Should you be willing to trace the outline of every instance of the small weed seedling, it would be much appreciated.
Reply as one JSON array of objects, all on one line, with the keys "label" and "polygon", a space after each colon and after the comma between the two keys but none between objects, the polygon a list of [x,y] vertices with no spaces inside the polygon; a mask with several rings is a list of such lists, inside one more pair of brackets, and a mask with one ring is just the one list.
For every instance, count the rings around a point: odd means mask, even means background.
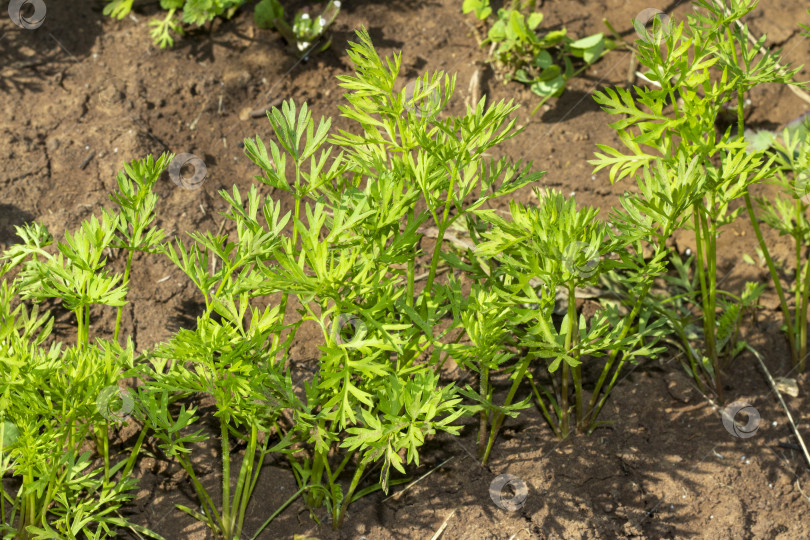
[{"label": "small weed seedling", "polygon": [[[231,18],[239,7],[244,4],[247,0],[160,0],[160,7],[168,12],[162,20],[153,20],[149,22],[150,32],[155,44],[163,48],[174,46],[174,35],[183,35],[183,24],[201,26],[220,16]],[[121,20],[131,12],[134,0],[112,0],[103,8],[103,13]],[[182,11],[182,15],[178,15],[178,11]]]},{"label": "small weed seedling", "polygon": [[[481,46],[490,45],[490,60],[498,76],[508,82],[513,79],[526,84],[543,100],[532,110],[533,115],[548,99],[561,95],[567,81],[581,73],[615,46],[613,42],[600,33],[575,40],[569,37],[565,29],[551,31],[539,37],[537,31],[544,18],[542,13],[535,12],[535,1],[513,0],[508,6],[498,10]],[[493,14],[488,0],[464,0],[463,13],[473,12],[481,21],[488,21]],[[577,61],[583,62],[579,68],[574,65]]]},{"label": "small weed seedling", "polygon": [[[297,52],[302,55],[308,55],[313,44],[319,45],[317,53],[325,50],[331,45],[331,38],[325,36],[325,32],[339,14],[341,4],[340,0],[329,0],[322,13],[317,17],[311,17],[308,12],[301,11],[297,12],[291,25],[287,22],[284,9],[278,0],[262,0],[256,6],[254,15],[257,26],[269,29],[276,29],[284,38],[290,46],[294,46]],[[318,43],[321,39],[323,43]]]}]

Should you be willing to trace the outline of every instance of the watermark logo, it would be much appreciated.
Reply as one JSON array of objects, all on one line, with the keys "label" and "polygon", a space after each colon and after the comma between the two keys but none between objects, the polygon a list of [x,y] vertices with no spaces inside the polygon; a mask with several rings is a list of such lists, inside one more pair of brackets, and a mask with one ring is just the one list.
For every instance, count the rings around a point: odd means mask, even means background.
[{"label": "watermark logo", "polygon": [[592,249],[589,243],[578,241],[567,245],[563,255],[563,264],[564,270],[573,275],[579,276],[582,279],[588,279],[594,276],[597,272],[600,260],[598,250]]},{"label": "watermark logo", "polygon": [[672,23],[671,18],[667,14],[660,10],[655,8],[647,8],[639,12],[633,21],[633,25],[640,40],[652,44],[657,45],[672,31]]},{"label": "watermark logo", "polygon": [[8,14],[13,23],[19,27],[26,29],[33,30],[39,28],[44,22],[47,10],[46,6],[43,0],[11,0],[8,7]]},{"label": "watermark logo", "polygon": [[182,153],[175,156],[168,168],[169,175],[174,183],[181,188],[188,190],[196,190],[200,188],[205,181],[207,173],[207,168],[203,160],[192,154],[188,153]]},{"label": "watermark logo", "polygon": [[134,408],[134,400],[129,389],[121,389],[118,385],[106,387],[100,392],[96,402],[97,408],[100,414],[107,420],[111,422],[123,422],[132,412]]},{"label": "watermark logo", "polygon": [[336,341],[340,345],[347,347],[353,347],[367,335],[367,328],[364,322],[354,315],[341,314],[333,323],[333,329]]},{"label": "watermark logo", "polygon": [[437,87],[425,94],[424,94],[427,84],[421,79],[417,79],[407,83],[403,90],[403,95],[406,110],[410,111],[418,117],[432,118],[437,115],[441,108],[441,96]]},{"label": "watermark logo", "polygon": [[[494,479],[490,485],[489,491],[491,499],[499,508],[510,511],[516,511],[522,508],[526,501],[528,494],[528,488],[526,484],[522,479],[510,474],[501,474]],[[511,497],[505,496],[504,490],[508,487],[512,489],[513,494]]]},{"label": "watermark logo", "polygon": [[[722,421],[725,428],[732,435],[739,438],[750,438],[758,431],[761,420],[760,415],[756,408],[746,403],[739,401],[735,401],[725,407],[722,413]],[[747,422],[743,425],[737,422],[736,417],[741,413],[747,417]]]}]

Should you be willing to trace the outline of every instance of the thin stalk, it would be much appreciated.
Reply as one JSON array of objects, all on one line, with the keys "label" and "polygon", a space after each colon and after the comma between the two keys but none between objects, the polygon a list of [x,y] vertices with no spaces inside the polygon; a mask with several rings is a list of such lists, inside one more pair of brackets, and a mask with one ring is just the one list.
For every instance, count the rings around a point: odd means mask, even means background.
[{"label": "thin stalk", "polygon": [[[793,236],[794,244],[794,252],[796,273],[795,282],[795,300],[794,327],[800,338],[801,332],[801,309],[803,294],[803,281],[800,277],[802,273],[801,250],[801,241],[797,232],[794,228]],[[801,216],[797,216],[796,223],[800,223]],[[788,320],[785,326],[789,326]],[[796,348],[801,349],[800,345]]]},{"label": "thin stalk", "polygon": [[567,438],[570,432],[569,423],[568,387],[568,376],[569,366],[564,360],[562,361],[561,378],[562,378],[561,385],[560,403],[561,407],[560,431],[563,439]]},{"label": "thin stalk", "polygon": [[[597,382],[588,405],[587,411],[590,413],[586,417],[591,416],[595,419],[594,415],[590,414],[594,407],[599,397],[601,389],[619,352],[619,349],[613,349],[610,354],[609,358]],[[619,341],[624,340],[632,327],[632,323],[638,315],[643,306],[643,302],[652,285],[652,281],[648,281],[641,293],[638,297],[634,306],[619,336]]]},{"label": "thin stalk", "polygon": [[[708,296],[704,296],[704,336],[708,355],[713,367],[715,388],[719,401],[723,400],[722,394],[721,367],[716,348],[715,330],[716,326],[715,320],[716,298],[716,223],[707,216],[702,215],[700,219],[705,234],[708,290]],[[714,193],[710,193],[710,206],[714,209]]]},{"label": "thin stalk", "polygon": [[[459,161],[456,160],[451,173],[450,184],[447,191],[447,197],[441,221],[436,223],[438,232],[433,252],[428,276],[423,294],[423,310],[426,317],[428,303],[439,262],[444,237],[446,230],[449,226],[448,220],[453,196],[455,189],[456,178],[459,171]],[[466,144],[459,154],[462,155],[466,150]],[[461,213],[456,216],[456,218],[461,217]],[[425,197],[427,200],[427,193]]]},{"label": "thin stalk", "polygon": [[[504,402],[504,407],[510,406],[520,384],[525,375],[531,358],[528,356],[522,360],[513,376],[513,382],[509,392]],[[496,437],[506,415],[501,412],[494,420],[489,434],[489,438],[486,451],[482,459],[482,465],[486,465],[488,460]]]},{"label": "thin stalk", "polygon": [[594,428],[596,424],[596,419],[601,411],[601,409],[604,405],[613,387],[617,381],[625,360],[624,356],[620,361],[606,390],[593,412],[589,428],[590,429]]},{"label": "thin stalk", "polygon": [[[483,458],[486,452],[487,440],[487,427],[489,419],[489,412],[485,409],[480,411],[478,441],[478,455],[479,459]],[[487,398],[489,397],[489,368],[482,363],[480,366],[480,386],[479,390],[482,397]]]},{"label": "thin stalk", "polygon": [[407,291],[406,302],[409,307],[413,308],[414,302],[414,294],[415,272],[415,257],[411,257],[408,262],[407,277]]},{"label": "thin stalk", "polygon": [[336,470],[331,473],[329,480],[330,484],[335,482],[339,476],[351,459],[355,455],[355,451],[347,454],[341,463]]},{"label": "thin stalk", "polygon": [[446,227],[442,226],[442,223],[437,225],[438,232],[431,260],[428,277],[426,283],[423,293],[423,302],[422,308],[425,315],[427,314],[428,302],[430,294],[436,274],[441,253],[441,248],[446,230]]},{"label": "thin stalk", "polygon": [[[229,433],[225,418],[220,419],[222,454],[222,467],[223,473],[222,484],[223,488],[222,493],[222,522],[227,530],[227,533],[231,531],[232,524],[230,504],[231,500],[230,489],[230,460]],[[231,540],[231,538],[226,539]]]},{"label": "thin stalk", "polygon": [[[594,408],[599,398],[602,387],[611,369],[620,350],[615,348],[611,352],[608,360],[598,380],[588,404],[585,419],[591,418],[590,422],[595,421],[597,415],[593,414]],[[642,309],[644,301],[652,286],[653,282],[650,278],[645,284],[641,292],[638,296],[629,316],[624,321],[623,327],[619,337],[619,341],[624,340],[632,327],[634,321]],[[655,253],[660,253],[665,247],[666,240],[669,236],[670,227],[666,226],[659,237],[657,247]]]},{"label": "thin stalk", "polygon": [[84,312],[83,307],[79,307],[74,311],[77,321],[77,344],[80,345],[84,343],[83,330],[83,316]]},{"label": "thin stalk", "polygon": [[84,340],[83,345],[89,345],[89,338],[90,316],[90,305],[86,305],[84,308],[85,315],[84,316]]},{"label": "thin stalk", "polygon": [[273,513],[262,525],[257,531],[251,539],[252,540],[257,540],[259,535],[278,515],[298,498],[307,488],[301,488],[294,494]]},{"label": "thin stalk", "polygon": [[333,522],[333,529],[337,530],[342,526],[348,507],[351,502],[352,497],[361,479],[366,466],[365,464],[361,464],[357,468],[353,477],[348,491],[343,500],[342,505],[335,508],[339,511]]},{"label": "thin stalk", "polygon": [[761,231],[749,193],[746,191],[744,197],[749,219],[754,230],[761,250],[765,259],[776,291],[779,297],[781,308],[786,325],[787,333],[792,356],[794,360],[794,365],[801,358],[797,350],[797,344],[792,325],[790,323],[791,317],[779,276]]},{"label": "thin stalk", "polygon": [[[312,472],[310,477],[314,485],[318,486],[322,486],[322,479],[324,468],[324,461],[328,458],[320,450],[316,450],[313,460]],[[317,490],[308,494],[308,500],[309,506],[318,506],[321,504],[323,495]]]},{"label": "thin stalk", "polygon": [[546,419],[550,426],[553,432],[558,439],[561,438],[558,424],[553,421],[551,415],[548,410],[532,377],[530,373],[527,376],[532,387],[534,393],[536,397],[538,403],[541,408],[542,413]]},{"label": "thin stalk", "polygon": [[799,348],[798,371],[803,373],[806,367],[807,347],[807,315],[808,301],[810,294],[810,260],[805,265],[805,274],[803,282],[803,293],[800,304],[796,307],[801,311],[800,325],[798,329],[799,333]]},{"label": "thin stalk", "polygon": [[138,456],[144,440],[148,431],[146,424],[140,431],[138,438],[131,452],[127,462],[123,470],[122,474],[122,478],[125,479],[130,475]]},{"label": "thin stalk", "polygon": [[[708,354],[708,343],[711,334],[713,334],[714,328],[708,326],[707,315],[707,297],[709,293],[707,287],[706,274],[707,270],[704,267],[704,244],[700,202],[696,202],[694,206],[693,216],[696,239],[696,266],[699,278],[701,293],[701,303],[704,313],[704,330],[707,352]],[[711,365],[716,365],[713,361]]]},{"label": "thin stalk", "polygon": [[[123,284],[127,284],[129,280],[134,253],[135,251],[129,250],[125,271],[122,282]],[[124,306],[119,306],[117,310],[116,322],[115,326],[114,337],[114,341],[118,342],[122,318],[122,314]]]},{"label": "thin stalk", "polygon": [[233,536],[237,538],[241,538],[247,506],[249,502],[252,491],[252,473],[256,457],[255,458],[258,432],[257,426],[255,424],[251,426],[251,432],[249,442],[242,461],[239,478],[237,483],[236,494],[233,503],[233,513],[236,526]]},{"label": "thin stalk", "polygon": [[[293,221],[292,240],[292,248],[294,253],[297,249],[297,229],[296,224],[299,220],[300,214],[301,197],[300,192],[301,174],[300,165],[296,159],[295,166],[296,171],[295,186],[294,217]],[[288,292],[283,292],[279,307],[280,321],[280,328],[283,328],[285,323],[288,299]],[[272,347],[273,352],[277,349],[280,339],[280,332],[278,332],[273,335]],[[289,368],[289,364],[286,365],[285,370]]]},{"label": "thin stalk", "polygon": [[[575,287],[573,282],[569,283],[568,306],[569,329],[570,344],[566,351],[569,352],[578,345],[578,337],[579,333],[576,309],[576,304]],[[581,372],[581,364],[572,368],[572,375],[575,392],[575,425],[579,426],[582,419],[582,395]],[[581,359],[578,352],[575,357],[577,360]]]},{"label": "thin stalk", "polygon": [[201,505],[210,523],[213,524],[222,522],[220,516],[215,507],[213,502],[205,489],[199,481],[194,472],[190,462],[184,456],[178,456],[179,462],[191,479],[197,494],[200,499]]},{"label": "thin stalk", "polygon": [[108,429],[106,424],[101,426],[101,449],[100,449],[103,454],[104,464],[104,477],[105,483],[109,481],[110,475],[109,477],[110,467],[109,450]]}]

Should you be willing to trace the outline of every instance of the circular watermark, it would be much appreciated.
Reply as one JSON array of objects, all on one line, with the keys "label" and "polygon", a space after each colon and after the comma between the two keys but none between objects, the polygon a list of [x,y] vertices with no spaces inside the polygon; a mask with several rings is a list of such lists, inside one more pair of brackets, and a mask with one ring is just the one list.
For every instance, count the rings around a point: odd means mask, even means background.
[{"label": "circular watermark", "polygon": [[333,328],[335,337],[337,344],[349,347],[354,345],[365,337],[367,333],[367,328],[364,322],[354,315],[341,314],[333,324]]},{"label": "circular watermark", "polygon": [[[736,401],[725,407],[722,413],[722,421],[725,428],[732,435],[739,438],[750,438],[758,431],[761,420],[760,415],[756,408],[744,402]],[[743,425],[737,423],[735,419],[740,412],[747,417],[747,422]]]},{"label": "circular watermark", "polygon": [[181,188],[188,190],[196,190],[200,188],[205,181],[207,173],[207,168],[203,160],[192,154],[188,153],[182,153],[175,156],[168,168],[169,175],[174,183]]},{"label": "circular watermark", "polygon": [[[510,474],[501,474],[494,479],[490,485],[489,490],[491,499],[499,508],[510,511],[516,511],[522,508],[526,501],[528,494],[528,488],[526,484],[522,479]],[[504,496],[504,488],[510,487],[513,492],[511,497]]]},{"label": "circular watermark", "polygon": [[44,22],[47,10],[46,6],[43,0],[11,0],[8,7],[8,14],[13,23],[19,27],[26,29],[33,30],[39,28]]},{"label": "circular watermark", "polygon": [[422,117],[431,118],[437,115],[441,108],[441,96],[438,88],[435,88],[426,95],[417,98],[417,94],[421,95],[426,85],[424,81],[420,79],[416,79],[407,83],[403,89],[403,95],[406,110],[410,111],[418,117]]},{"label": "circular watermark", "polygon": [[[664,37],[670,33],[672,29],[672,22],[670,16],[664,12],[656,8],[646,8],[637,14],[633,21],[633,25],[639,39],[648,43],[658,45]],[[650,24],[652,32],[647,29]]]},{"label": "circular watermark", "polygon": [[572,243],[567,246],[563,254],[563,266],[566,271],[583,279],[588,279],[594,276],[598,269],[600,260],[598,250],[592,250],[589,243],[578,241]]},{"label": "circular watermark", "polygon": [[2,437],[0,437],[0,443],[4,448],[12,446],[16,442],[19,437],[19,430],[13,422],[6,420],[0,422],[0,432],[2,432]]},{"label": "circular watermark", "polygon": [[125,420],[134,409],[134,400],[129,390],[125,388],[123,389],[116,385],[106,387],[100,392],[96,402],[97,408],[100,414],[107,420],[111,422],[121,422]]}]

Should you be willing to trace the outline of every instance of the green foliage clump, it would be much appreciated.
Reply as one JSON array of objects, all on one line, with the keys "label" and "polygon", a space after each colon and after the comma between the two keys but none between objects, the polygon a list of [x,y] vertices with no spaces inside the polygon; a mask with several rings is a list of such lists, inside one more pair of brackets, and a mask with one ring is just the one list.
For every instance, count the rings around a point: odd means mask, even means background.
[{"label": "green foliage clump", "polygon": [[278,0],[262,0],[256,5],[254,16],[257,26],[269,29],[275,29],[280,32],[290,46],[294,46],[297,53],[303,55],[308,55],[315,46],[319,52],[327,49],[331,43],[331,37],[326,37],[325,33],[328,27],[332,24],[339,13],[341,4],[340,0],[329,0],[320,15],[312,18],[309,13],[304,11],[298,11],[295,15],[291,26],[287,21],[284,8]]},{"label": "green foliage clump", "polygon": [[[696,236],[695,265],[697,288],[685,292],[700,309],[702,328],[693,341],[677,309],[658,309],[669,321],[674,331],[682,337],[682,349],[688,360],[685,365],[700,386],[707,380],[722,399],[722,373],[743,348],[728,336],[734,336],[739,314],[737,304],[741,299],[751,306],[762,289],[748,286],[739,298],[718,288],[717,239],[723,228],[734,221],[747,209],[765,251],[749,193],[750,187],[776,175],[775,156],[765,155],[762,150],[751,153],[744,138],[744,106],[746,92],[759,85],[768,83],[791,84],[798,69],[781,66],[778,52],[763,48],[764,38],[754,39],[740,20],[756,8],[756,0],[733,0],[727,5],[709,0],[698,0],[686,24],[668,25],[636,41],[636,53],[641,65],[647,68],[643,75],[654,85],[630,89],[612,88],[596,92],[595,99],[609,113],[621,117],[611,125],[618,133],[624,152],[603,144],[592,162],[598,170],[609,169],[611,182],[638,176],[638,172],[660,167],[675,172],[684,160],[690,161],[703,181],[693,193],[678,191],[675,198],[665,197],[659,188],[654,193],[669,206],[681,206],[689,220],[681,225],[694,231]],[[730,128],[718,132],[715,126],[727,103],[737,112],[736,133]],[[657,305],[673,305],[667,299],[651,296]],[[744,199],[745,206],[733,204],[739,199]]]},{"label": "green foliage clump", "polygon": [[[163,48],[174,46],[174,35],[183,35],[183,24],[201,26],[220,16],[227,18],[232,17],[238,8],[246,2],[246,0],[160,0],[160,8],[168,12],[162,20],[153,20],[149,22],[151,36],[156,44]],[[110,0],[103,9],[104,14],[121,20],[131,12],[134,0]],[[182,12],[179,16],[178,11]]]},{"label": "green foliage clump", "polygon": [[[491,21],[486,38],[481,41],[480,46],[490,46],[490,62],[498,75],[506,82],[514,80],[527,84],[534,93],[543,98],[534,111],[550,98],[561,96],[567,81],[581,73],[616,46],[600,32],[577,40],[569,37],[565,28],[539,35],[537,31],[544,19],[543,14],[535,11],[535,1],[514,0],[505,7],[499,9],[493,18],[489,0],[465,0],[462,8],[464,13],[474,12],[477,18],[486,23]],[[581,61],[580,68],[574,65]]]}]

